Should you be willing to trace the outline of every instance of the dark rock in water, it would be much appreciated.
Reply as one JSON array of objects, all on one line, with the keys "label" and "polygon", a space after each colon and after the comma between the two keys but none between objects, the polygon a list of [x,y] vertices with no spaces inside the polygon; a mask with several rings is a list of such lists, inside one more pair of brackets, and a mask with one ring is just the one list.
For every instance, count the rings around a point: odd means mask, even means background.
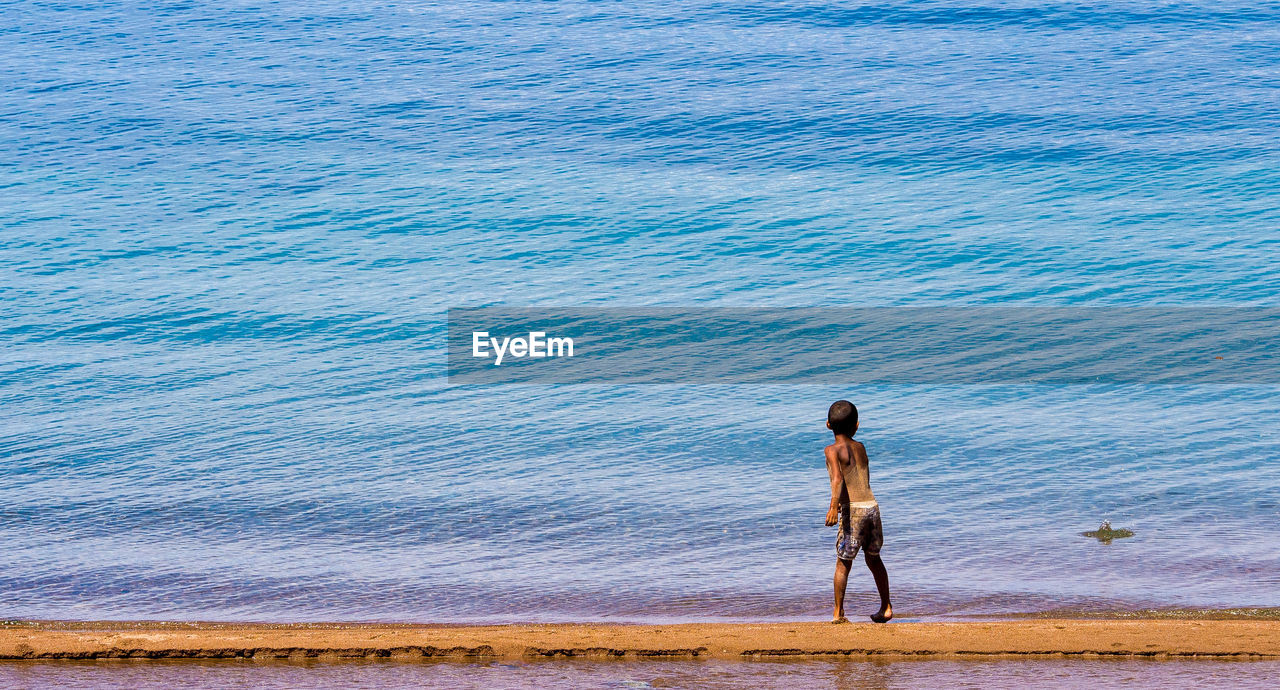
[{"label": "dark rock in water", "polygon": [[1112,528],[1110,521],[1104,521],[1097,530],[1080,533],[1084,536],[1098,539],[1102,544],[1110,544],[1113,539],[1125,538],[1134,536],[1134,532],[1130,530],[1121,528],[1119,529]]}]

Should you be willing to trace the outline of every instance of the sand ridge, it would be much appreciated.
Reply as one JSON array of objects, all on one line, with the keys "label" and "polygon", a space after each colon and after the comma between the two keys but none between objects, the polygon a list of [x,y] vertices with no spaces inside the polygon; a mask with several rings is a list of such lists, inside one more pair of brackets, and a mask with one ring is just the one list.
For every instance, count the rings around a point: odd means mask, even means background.
[{"label": "sand ridge", "polygon": [[1280,622],[1227,620],[1051,620],[963,622],[895,622],[885,626],[868,623],[694,623],[669,625],[575,624],[457,625],[312,624],[300,625],[217,623],[13,623],[0,625],[0,659],[187,658],[316,659],[372,658],[469,660],[582,658],[643,659],[753,659],[890,656],[933,657],[1033,655],[1038,656],[1280,658]]}]

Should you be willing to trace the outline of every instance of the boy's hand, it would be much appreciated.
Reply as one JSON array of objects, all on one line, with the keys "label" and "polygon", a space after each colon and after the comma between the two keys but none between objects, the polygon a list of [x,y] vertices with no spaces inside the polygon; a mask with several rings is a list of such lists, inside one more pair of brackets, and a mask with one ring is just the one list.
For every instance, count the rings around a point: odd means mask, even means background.
[{"label": "boy's hand", "polygon": [[828,511],[826,516],[825,525],[829,527],[835,525],[838,519],[838,512],[837,507],[831,507]]}]

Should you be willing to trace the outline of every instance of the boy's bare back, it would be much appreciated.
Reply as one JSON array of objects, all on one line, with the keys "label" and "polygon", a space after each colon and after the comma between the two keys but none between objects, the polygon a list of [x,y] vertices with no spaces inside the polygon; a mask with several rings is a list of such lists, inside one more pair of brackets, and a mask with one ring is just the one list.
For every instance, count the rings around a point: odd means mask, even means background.
[{"label": "boy's bare back", "polygon": [[843,436],[839,436],[824,449],[827,461],[828,471],[833,483],[840,479],[843,486],[839,496],[842,505],[875,502],[876,499],[869,485],[869,460],[862,442]]}]

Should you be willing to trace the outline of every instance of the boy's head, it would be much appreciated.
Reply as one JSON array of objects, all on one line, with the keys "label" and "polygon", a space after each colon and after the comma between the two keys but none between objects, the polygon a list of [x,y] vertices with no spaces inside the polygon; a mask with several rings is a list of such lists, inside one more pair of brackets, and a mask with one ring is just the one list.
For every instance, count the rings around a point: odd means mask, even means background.
[{"label": "boy's head", "polygon": [[838,434],[843,434],[851,436],[856,432],[858,425],[858,412],[856,406],[846,400],[839,400],[831,405],[828,412],[827,428]]}]

